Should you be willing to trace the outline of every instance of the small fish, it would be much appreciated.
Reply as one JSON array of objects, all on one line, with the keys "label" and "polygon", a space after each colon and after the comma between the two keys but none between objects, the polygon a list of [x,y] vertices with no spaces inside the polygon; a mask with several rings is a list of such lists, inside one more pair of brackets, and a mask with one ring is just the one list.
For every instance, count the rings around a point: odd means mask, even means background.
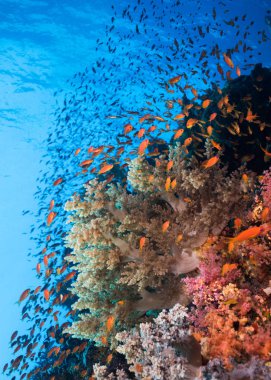
[{"label": "small fish", "polygon": [[53,199],[50,201],[49,210],[52,210],[54,206],[55,203]]},{"label": "small fish", "polygon": [[174,178],[171,182],[171,189],[174,190],[177,184],[176,178],[175,180]]},{"label": "small fish", "polygon": [[231,263],[227,263],[223,265],[221,272],[222,276],[223,276],[229,272],[237,268],[238,266],[239,265],[235,263],[229,264]]},{"label": "small fish", "polygon": [[44,297],[46,301],[49,301],[50,295],[50,293],[48,289],[45,289],[44,292]]},{"label": "small fish", "polygon": [[191,118],[187,120],[186,126],[187,128],[191,128],[198,123],[198,119],[192,118]]},{"label": "small fish", "polygon": [[217,156],[215,156],[207,160],[202,163],[202,167],[206,169],[211,167],[216,164],[219,160],[219,157]]},{"label": "small fish", "polygon": [[247,229],[241,232],[236,236],[235,237],[230,239],[229,242],[228,249],[230,253],[233,249],[236,242],[242,242],[246,240],[252,239],[260,235],[260,234],[268,232],[269,229],[271,229],[271,226],[262,225],[260,226],[256,226],[250,227]]},{"label": "small fish", "polygon": [[143,140],[139,146],[138,150],[138,154],[141,155],[143,155],[145,151],[149,144],[149,140],[148,139],[144,139],[146,140]]},{"label": "small fish", "polygon": [[146,129],[142,128],[138,131],[137,136],[138,138],[142,138],[143,137],[145,133],[145,130]]},{"label": "small fish", "polygon": [[26,299],[28,296],[30,292],[30,289],[26,289],[21,295],[19,301],[19,303]]},{"label": "small fish", "polygon": [[218,113],[212,113],[209,118],[209,120],[210,122],[214,120],[216,118],[217,114]]},{"label": "small fish", "polygon": [[183,119],[186,115],[183,113],[179,113],[181,114],[177,114],[173,119],[175,120],[179,120]]},{"label": "small fish", "polygon": [[111,332],[114,326],[115,322],[115,317],[111,315],[112,316],[109,316],[106,322],[106,329],[108,333]]},{"label": "small fish", "polygon": [[242,176],[242,179],[245,184],[248,184],[249,179],[247,174],[245,172]]},{"label": "small fish", "polygon": [[55,218],[57,214],[58,213],[56,213],[52,211],[48,214],[47,221],[47,226],[50,226],[53,221]]},{"label": "small fish", "polygon": [[170,188],[171,182],[171,178],[169,177],[167,177],[165,184],[165,190],[168,192]]},{"label": "small fish", "polygon": [[40,274],[41,268],[41,266],[39,262],[36,266],[36,271],[39,275]]},{"label": "small fish", "polygon": [[43,258],[44,265],[47,266],[48,266],[48,257],[46,254]]},{"label": "small fish", "polygon": [[173,139],[175,140],[182,136],[182,135],[184,131],[184,129],[179,129],[179,131],[178,129],[174,135]]},{"label": "small fish", "polygon": [[211,136],[213,131],[213,127],[212,126],[208,126],[207,128],[207,132],[209,136]]},{"label": "small fish", "polygon": [[82,167],[89,166],[93,161],[93,159],[89,159],[85,160],[78,165]]},{"label": "small fish", "polygon": [[183,234],[181,233],[177,235],[176,241],[177,245],[181,240],[182,242],[183,236]]},{"label": "small fish", "polygon": [[192,137],[188,137],[190,138],[185,139],[183,146],[185,147],[189,146],[192,142],[193,141]]},{"label": "small fish", "polygon": [[63,178],[58,178],[58,179],[54,181],[53,186],[56,186],[63,182]]},{"label": "small fish", "polygon": [[75,152],[74,155],[76,156],[80,153],[81,149],[82,148],[78,148]]},{"label": "small fish", "polygon": [[205,108],[204,109],[208,107],[210,105],[211,101],[210,99],[207,99],[203,101],[201,106],[203,107],[201,108]]},{"label": "small fish", "polygon": [[245,119],[246,120],[249,122],[254,122],[254,119],[255,121],[258,117],[258,115],[257,114],[253,114],[251,109],[249,108],[247,112],[247,115]]},{"label": "small fish", "polygon": [[241,71],[239,67],[237,66],[236,68],[236,72],[237,76],[241,76]]},{"label": "small fish", "polygon": [[167,164],[166,170],[169,171],[172,169],[173,165],[173,160],[170,160]]},{"label": "small fish", "polygon": [[72,271],[72,272],[67,274],[63,281],[63,282],[67,282],[71,280],[76,274],[76,271]]},{"label": "small fish", "polygon": [[221,145],[216,142],[213,140],[211,140],[211,143],[213,146],[214,147],[218,150],[221,151],[222,149]]},{"label": "small fish", "polygon": [[107,364],[108,364],[112,361],[113,355],[112,353],[108,355],[106,359]]},{"label": "small fish", "polygon": [[163,223],[162,228],[162,232],[164,233],[168,230],[170,223],[171,222],[167,221]]},{"label": "small fish", "polygon": [[100,339],[102,344],[105,345],[107,345],[108,341],[107,343],[107,338],[104,336],[103,335]]},{"label": "small fish", "polygon": [[124,128],[124,134],[126,135],[133,130],[133,126],[129,123],[125,125]]},{"label": "small fish", "polygon": [[105,165],[100,169],[101,170],[97,173],[99,174],[103,174],[111,170],[114,166],[115,165],[109,164]]},{"label": "small fish", "polygon": [[237,230],[241,228],[242,224],[242,220],[239,218],[235,218],[234,221],[234,228]]},{"label": "small fish", "polygon": [[223,55],[225,63],[231,68],[233,69],[234,68],[234,64],[230,57],[228,56],[224,53]]},{"label": "small fish", "polygon": [[179,76],[176,76],[172,78],[167,82],[172,85],[173,85],[177,83],[181,80],[181,75],[177,75]]}]

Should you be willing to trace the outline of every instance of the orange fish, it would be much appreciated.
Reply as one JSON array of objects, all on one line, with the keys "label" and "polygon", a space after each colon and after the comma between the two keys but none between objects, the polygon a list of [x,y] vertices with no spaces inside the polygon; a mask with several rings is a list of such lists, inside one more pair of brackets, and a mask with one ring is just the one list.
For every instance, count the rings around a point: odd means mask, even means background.
[{"label": "orange fish", "polygon": [[241,71],[239,67],[237,66],[236,68],[236,72],[237,76],[241,76]]},{"label": "orange fish", "polygon": [[112,316],[109,316],[106,322],[106,329],[108,333],[113,329],[115,322],[115,317],[111,315]]},{"label": "orange fish", "polygon": [[55,203],[54,200],[51,200],[50,203],[49,210],[53,210],[51,209],[53,208]]},{"label": "orange fish", "polygon": [[193,141],[192,137],[188,137],[190,138],[185,139],[183,146],[185,147],[189,146],[192,142]]},{"label": "orange fish", "polygon": [[246,120],[249,122],[254,122],[254,119],[255,121],[258,117],[257,114],[253,114],[251,109],[249,108],[247,112],[247,115],[245,119]]},{"label": "orange fish", "polygon": [[176,243],[179,243],[183,238],[183,234],[179,233],[181,234],[178,234],[176,239]]},{"label": "orange fish", "polygon": [[155,131],[157,127],[155,125],[151,125],[153,126],[149,127],[147,132],[151,132]]},{"label": "orange fish", "polygon": [[242,180],[243,180],[245,184],[248,184],[249,179],[247,174],[244,173],[242,176]]},{"label": "orange fish", "polygon": [[177,184],[177,183],[176,179],[173,179],[171,183],[171,189],[174,190]]},{"label": "orange fish", "polygon": [[40,274],[41,268],[41,266],[39,262],[36,266],[36,270],[38,274]]},{"label": "orange fish", "polygon": [[132,131],[133,130],[133,126],[129,123],[125,125],[124,128],[124,133],[125,135]]},{"label": "orange fish", "polygon": [[60,349],[60,347],[54,347],[51,349],[50,350],[47,354],[47,358],[51,357],[53,353],[54,354],[57,355],[59,353]]},{"label": "orange fish", "polygon": [[147,114],[143,116],[139,119],[139,123],[142,123],[146,120],[150,119],[152,116],[151,114]]},{"label": "orange fish", "polygon": [[181,80],[181,75],[179,75],[177,76],[172,78],[167,82],[172,85],[173,85],[177,83]]},{"label": "orange fish", "polygon": [[219,145],[221,144],[219,144],[213,140],[211,140],[211,144],[218,150],[221,151],[222,149],[223,148]]},{"label": "orange fish", "polygon": [[57,214],[58,213],[56,213],[52,211],[48,214],[47,221],[47,226],[50,226]]},{"label": "orange fish", "polygon": [[217,114],[218,113],[212,113],[209,118],[209,120],[210,122],[214,120],[216,118]]},{"label": "orange fish", "polygon": [[147,147],[148,147],[149,141],[150,140],[146,139],[144,140],[143,140],[139,146],[138,150],[138,154],[141,155],[143,155]]},{"label": "orange fish", "polygon": [[202,108],[204,108],[204,109],[208,107],[210,105],[211,101],[210,99],[207,99],[203,101],[202,104]]},{"label": "orange fish", "polygon": [[98,173],[99,174],[103,174],[109,171],[113,168],[114,165],[110,164],[106,164],[108,165],[104,165],[100,170]]},{"label": "orange fish", "polygon": [[170,160],[167,164],[166,170],[169,171],[172,169],[173,165],[173,160]]},{"label": "orange fish", "polygon": [[57,186],[59,184],[63,181],[63,178],[58,178],[58,179],[54,181],[53,186]]},{"label": "orange fish", "polygon": [[228,56],[224,53],[223,55],[225,63],[231,68],[233,69],[234,68],[234,64],[230,57]]},{"label": "orange fish", "polygon": [[78,148],[75,152],[74,155],[76,156],[80,153],[81,149],[82,148]]},{"label": "orange fish", "polygon": [[113,356],[112,353],[108,355],[106,359],[107,364],[109,364],[112,360]]},{"label": "orange fish", "polygon": [[27,298],[30,292],[30,289],[26,289],[21,295],[19,301],[20,302],[21,302]]},{"label": "orange fish", "polygon": [[138,138],[142,138],[143,137],[145,133],[145,130],[146,129],[142,128],[138,131],[137,136]]},{"label": "orange fish", "polygon": [[44,265],[47,266],[48,266],[48,257],[46,254],[43,258]]},{"label": "orange fish", "polygon": [[207,160],[202,163],[202,167],[206,169],[211,167],[216,164],[219,160],[219,157],[217,156],[215,156]]},{"label": "orange fish", "polygon": [[72,271],[71,273],[67,274],[63,281],[64,282],[66,282],[73,278],[76,274],[76,271]]},{"label": "orange fish", "polygon": [[100,339],[102,344],[105,345],[107,345],[107,338],[104,336],[103,335]]},{"label": "orange fish", "polygon": [[239,229],[241,228],[242,224],[242,220],[239,218],[235,218],[234,221],[234,228],[238,230]]},{"label": "orange fish", "polygon": [[165,190],[168,192],[170,188],[171,182],[171,178],[169,177],[167,177],[165,184]]},{"label": "orange fish", "polygon": [[179,131],[178,129],[174,135],[174,140],[177,139],[182,136],[182,135],[184,131],[184,129],[179,129]]},{"label": "orange fish", "polygon": [[50,293],[48,289],[45,289],[44,292],[44,297],[46,301],[49,301],[50,295]]},{"label": "orange fish", "polygon": [[198,97],[198,93],[196,89],[194,88],[192,88],[191,91],[195,97],[196,99]]},{"label": "orange fish", "polygon": [[191,128],[196,124],[198,123],[198,119],[191,118],[187,120],[186,126],[187,128]]},{"label": "orange fish", "polygon": [[249,228],[241,232],[236,236],[235,237],[230,239],[228,249],[230,253],[233,249],[236,242],[242,242],[246,240],[252,239],[260,235],[260,234],[264,234],[268,232],[271,228],[271,226],[267,224],[263,224],[265,225],[257,226],[249,227]]},{"label": "orange fish", "polygon": [[79,164],[79,166],[84,167],[84,166],[88,166],[94,161],[92,159],[88,159],[86,160],[85,160]]},{"label": "orange fish", "polygon": [[227,263],[223,265],[221,272],[222,276],[223,276],[227,273],[237,268],[238,266],[239,265],[235,263],[231,264]]},{"label": "orange fish", "polygon": [[212,126],[208,126],[207,128],[207,132],[209,136],[211,136],[213,131],[213,127]]},{"label": "orange fish", "polygon": [[184,118],[185,116],[185,114],[183,113],[179,113],[181,114],[177,114],[174,118],[174,120],[180,120]]},{"label": "orange fish", "polygon": [[171,222],[167,221],[163,223],[162,228],[162,232],[164,233],[168,230],[170,223]]}]

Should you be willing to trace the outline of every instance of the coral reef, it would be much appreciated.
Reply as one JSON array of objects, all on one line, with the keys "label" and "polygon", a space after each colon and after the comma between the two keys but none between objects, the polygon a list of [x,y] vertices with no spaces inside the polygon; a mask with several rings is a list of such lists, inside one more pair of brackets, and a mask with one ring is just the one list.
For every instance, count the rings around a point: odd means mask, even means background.
[{"label": "coral reef", "polygon": [[206,241],[210,234],[218,235],[226,225],[229,219],[240,214],[251,200],[251,185],[244,187],[240,172],[236,171],[225,182],[226,168],[213,167],[206,170],[195,160],[183,160],[181,150],[178,146],[170,149],[168,157],[161,155],[155,159],[155,165],[150,164],[146,158],[140,157],[130,162],[128,174],[128,186],[118,186],[92,180],[86,186],[86,190],[83,200],[78,195],[66,204],[66,210],[73,211],[70,220],[72,227],[67,238],[67,244],[73,251],[66,258],[78,272],[77,280],[73,284],[73,291],[79,298],[72,308],[80,311],[80,319],[65,331],[77,337],[95,340],[99,344],[107,344],[109,339],[118,331],[134,325],[136,320],[150,310],[168,308],[178,303],[187,304],[189,301],[179,277],[198,269],[197,251]]},{"label": "coral reef", "polygon": [[[258,359],[266,362],[270,359],[271,343],[271,314],[270,287],[271,249],[270,228],[270,214],[263,214],[262,198],[265,194],[265,189],[256,197],[256,201],[244,220],[242,226],[235,224],[232,232],[228,227],[220,237],[213,237],[202,247],[200,252],[201,260],[199,267],[200,275],[196,277],[183,279],[192,298],[192,303],[189,318],[194,337],[200,342],[203,357],[213,363],[218,359],[224,370],[233,371],[230,378],[238,379],[238,364],[243,362],[243,368],[251,369],[251,378],[255,378],[249,363],[255,363]],[[266,172],[262,183],[268,183],[270,172]],[[261,372],[270,374],[269,369],[264,366]],[[232,233],[236,234],[236,238],[230,238],[224,236]],[[249,231],[257,231],[252,235]],[[235,244],[231,246],[233,239]]]},{"label": "coral reef", "polygon": [[[183,379],[190,379],[196,377],[201,364],[200,346],[189,333],[189,324],[187,321],[187,309],[177,303],[170,311],[163,310],[153,322],[146,323],[142,323],[136,328],[129,332],[125,331],[117,334],[116,338],[120,344],[117,348],[117,351],[125,355],[127,361],[130,366],[129,370],[133,373],[136,379],[170,379],[174,380]],[[109,378],[115,378],[119,380],[123,378],[129,378],[123,373],[116,372],[116,377],[113,373],[109,374],[105,366],[96,365],[94,368],[94,375],[96,379]]]}]

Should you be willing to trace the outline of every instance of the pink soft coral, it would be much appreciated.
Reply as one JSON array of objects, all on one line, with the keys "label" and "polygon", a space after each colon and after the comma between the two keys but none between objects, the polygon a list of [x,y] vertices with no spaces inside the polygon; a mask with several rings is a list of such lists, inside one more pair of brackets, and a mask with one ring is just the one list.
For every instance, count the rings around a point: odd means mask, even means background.
[{"label": "pink soft coral", "polygon": [[269,207],[271,210],[271,168],[268,169],[270,170],[265,171],[263,176],[261,180],[262,189],[261,192],[264,204],[265,207]]}]

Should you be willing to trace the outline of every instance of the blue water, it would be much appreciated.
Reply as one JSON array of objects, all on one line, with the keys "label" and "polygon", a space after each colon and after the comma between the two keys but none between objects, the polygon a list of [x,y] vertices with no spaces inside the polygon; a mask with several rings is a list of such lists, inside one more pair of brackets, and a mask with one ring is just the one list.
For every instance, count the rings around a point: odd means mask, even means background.
[{"label": "blue water", "polygon": [[[189,82],[199,90],[209,87],[211,79],[205,85],[201,80],[202,73],[194,53],[209,49],[215,42],[224,50],[237,44],[236,29],[224,23],[238,15],[241,34],[248,30],[246,44],[253,49],[253,57],[249,57],[250,51],[245,53],[241,50],[234,55],[235,63],[241,67],[242,73],[249,73],[251,65],[259,62],[270,67],[270,45],[271,31],[264,18],[271,7],[271,1],[242,0],[238,1],[199,1],[183,2],[177,13],[172,1],[142,1],[138,3],[131,1],[66,1],[3,0],[0,4],[0,44],[1,52],[0,75],[2,101],[0,130],[1,166],[0,182],[1,200],[0,226],[1,230],[1,258],[0,281],[2,292],[2,310],[0,320],[0,368],[12,358],[9,342],[12,332],[19,329],[22,335],[31,325],[21,321],[21,312],[16,302],[24,289],[36,287],[39,283],[35,273],[36,259],[44,245],[42,241],[46,235],[44,223],[48,205],[53,196],[60,205],[87,180],[75,175],[78,168],[78,159],[72,155],[78,147],[86,148],[92,145],[111,144],[119,131],[107,116],[123,115],[128,110],[138,110],[146,105],[146,99],[164,97],[160,83],[181,72],[186,72]],[[52,187],[52,181],[64,175],[67,182],[62,191]],[[210,33],[204,38],[200,37],[195,27],[206,26],[210,21]],[[208,66],[221,82],[216,70],[216,61],[209,56]],[[183,55],[175,54],[172,48],[174,39],[178,40]],[[268,41],[262,42],[258,32],[264,30]],[[224,36],[219,35],[217,23],[225,28]],[[212,18],[212,9],[215,4],[217,14],[216,23]],[[123,15],[123,10],[128,6],[129,11]],[[246,14],[246,22],[239,20]],[[157,109],[162,107],[158,100]],[[189,35],[194,44],[188,41]],[[197,73],[190,74],[196,68]],[[35,230],[30,234],[33,225]]]}]

